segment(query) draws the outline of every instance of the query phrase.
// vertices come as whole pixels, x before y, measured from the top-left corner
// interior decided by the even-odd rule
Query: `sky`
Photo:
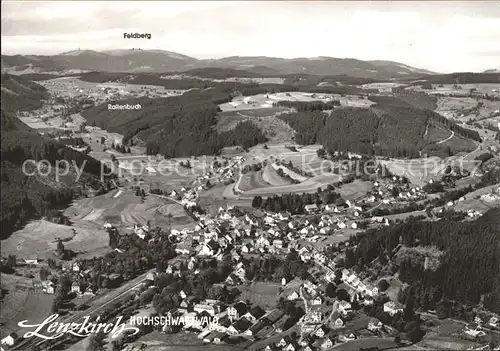
[[[1,35],[2,55],[25,54],[49,55],[80,49],[100,50],[137,48],[167,50],[202,59],[230,56],[268,56],[289,58],[326,56],[367,60],[389,60],[442,73],[462,71],[481,71],[500,67],[500,1],[448,1],[444,2],[378,1],[246,1],[158,1],[154,2],[88,1],[25,1],[1,1],[2,18]],[[151,33],[151,39],[124,39],[123,33]]]

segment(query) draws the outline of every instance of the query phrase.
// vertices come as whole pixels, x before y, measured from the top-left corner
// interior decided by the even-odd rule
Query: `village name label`
[[[70,334],[81,337],[86,337],[92,334],[96,334],[102,331],[105,333],[110,335],[112,339],[116,338],[124,331],[132,331],[132,335],[139,333],[139,328],[131,326],[127,326],[125,323],[121,323],[123,316],[118,316],[115,323],[98,323],[100,319],[99,315],[95,321],[91,321],[91,316],[84,316],[82,323],[71,322],[73,323],[54,322],[59,318],[59,314],[53,314],[40,323],[31,325],[25,320],[18,323],[18,326],[22,328],[36,328],[36,330],[25,333],[23,338],[28,338],[35,336],[47,340],[51,340],[59,338],[66,334]],[[42,334],[43,330],[48,334]]]
[[[130,104],[108,104],[108,110],[138,110],[142,109],[142,106],[139,104],[132,105]]]
[[[149,33],[124,33],[124,39],[151,39],[151,34]]]

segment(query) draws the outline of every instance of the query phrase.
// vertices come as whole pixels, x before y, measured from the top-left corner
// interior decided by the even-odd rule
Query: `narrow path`
[[[476,149],[468,153],[461,158],[464,159],[476,152],[480,149],[481,145],[481,144],[476,142],[477,146]]]
[[[448,137],[440,141],[436,142],[436,144],[440,144],[445,142],[449,140],[454,137],[455,133],[456,132],[452,131],[452,134]]]

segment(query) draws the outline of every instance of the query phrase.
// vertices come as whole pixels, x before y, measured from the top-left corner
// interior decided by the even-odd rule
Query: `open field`
[[[422,341],[417,344],[417,347],[422,350],[422,349],[439,350],[469,350],[475,347],[481,346],[479,344],[471,341],[460,339],[456,337],[447,337],[431,335],[427,336],[427,334]]]
[[[429,158],[405,160],[394,159],[388,160],[378,160],[379,163],[386,166],[391,173],[398,176],[406,176],[412,184],[421,185],[427,182],[431,179],[435,179],[440,178],[440,175],[446,168],[450,164],[454,161],[460,159],[457,157],[451,157],[445,160],[443,160],[437,157],[427,157]]]
[[[271,165],[267,165],[261,170],[257,172],[250,172],[242,175],[241,179],[238,185],[238,190],[245,192],[254,189],[258,189],[270,187],[275,186],[279,186],[290,185],[291,183],[277,174],[275,169],[272,168]]]
[[[295,132],[288,124],[280,119],[276,118],[277,115],[290,111],[289,109],[278,107],[271,107],[267,108],[263,108],[240,111],[230,111],[219,113],[218,122],[215,127],[219,133],[231,130],[235,128],[239,122],[245,121],[249,121],[255,124],[264,134],[269,139],[268,143],[275,143],[292,142]]]
[[[500,185],[499,184],[490,186],[479,189],[466,195],[465,196],[465,200],[457,203],[454,207],[454,211],[466,211],[472,209],[479,211],[484,212],[491,208],[500,206],[500,190],[499,192]]]
[[[401,83],[387,82],[378,82],[376,83],[370,83],[361,85],[361,88],[364,89],[385,89],[394,88],[406,85]]]
[[[190,185],[192,181],[206,173],[214,158],[213,156],[205,156],[193,159],[181,158],[166,160],[160,157],[141,155],[124,155],[116,157],[119,162],[119,170],[116,172],[132,185],[139,185],[145,188],[157,188],[166,191],[178,190],[184,186]],[[187,168],[180,166],[180,162],[186,162],[188,159],[192,168]]]
[[[230,184],[222,192],[222,196],[228,199],[242,199],[250,200],[255,196],[268,196],[271,194],[277,194],[309,192],[315,192],[318,187],[325,187],[330,184],[340,181],[342,177],[333,173],[319,172],[321,163],[323,160],[317,157],[316,150],[321,146],[317,145],[298,147],[296,152],[290,150],[282,144],[280,145],[269,145],[268,149],[261,147],[253,147],[246,156],[246,164],[250,165],[256,163],[260,163],[266,160],[273,163],[277,160],[287,163],[292,160],[293,165],[303,170],[311,172],[316,171],[315,176],[308,178],[293,173],[292,177],[301,178],[302,182],[298,184],[290,184],[285,180],[276,174],[276,167],[268,165],[262,170],[258,172],[244,174],[236,184]],[[236,195],[233,190],[236,186],[238,190],[243,191],[242,195]]]
[[[448,94],[465,95],[469,94],[469,89],[476,89],[478,93],[482,94],[486,93],[490,95],[499,95],[500,89],[498,84],[490,83],[480,83],[478,84],[459,84],[463,89],[457,89],[453,87],[453,84],[444,84],[441,88],[439,85],[433,84],[432,86],[434,90],[426,90],[426,92],[430,94],[434,94],[438,93],[447,95]],[[416,87],[411,87],[418,91],[420,89]],[[493,88],[497,90],[497,93],[493,92]]]
[[[455,133],[453,133],[446,138],[436,143],[442,148],[444,155],[448,155],[448,151],[449,152],[454,155],[462,153],[466,154],[475,151],[479,146],[473,141],[469,139],[463,138],[459,136]],[[422,153],[425,154],[434,150],[433,144],[430,144],[422,149]]]
[[[468,121],[469,119],[480,120],[492,118],[496,112],[500,110],[500,101],[490,101],[485,99],[465,97],[439,97],[438,99],[436,112],[437,112],[448,118],[455,118],[464,121]]]
[[[275,163],[271,164],[272,168],[276,170],[277,172],[280,168],[283,172],[283,173],[291,177],[293,179],[302,182],[308,179],[308,178],[301,175],[295,172],[284,166],[276,165],[278,164]]]
[[[364,181],[357,179],[351,183],[345,184],[334,190],[341,195],[343,199],[352,201],[360,198],[366,195],[368,191],[372,190],[373,183],[369,181]]]
[[[265,160],[272,162],[279,160],[285,163],[292,161],[293,165],[304,171],[310,172],[320,168],[321,163],[323,160],[318,157],[316,152],[322,145],[312,145],[302,146],[294,144],[282,144],[273,145],[269,144],[267,149],[258,146],[250,149],[248,154],[246,163],[250,164],[263,162]],[[292,151],[284,145],[292,145],[296,147],[297,151]]]
[[[452,132],[443,128],[443,127],[436,125],[429,125],[426,134],[424,134],[424,141],[430,144],[438,143],[439,142],[443,140],[444,140],[452,135]]]
[[[119,227],[131,226],[134,224],[145,224],[149,221],[153,227],[168,222],[173,226],[177,225],[184,226],[193,222],[186,215],[183,210],[181,205],[175,203],[170,200],[151,194],[146,197],[143,203],[141,203],[141,198],[137,196],[131,191],[121,189],[96,197],[83,199],[75,201],[73,205],[64,212],[71,220],[78,219],[96,222],[101,225],[106,222],[110,222]],[[167,218],[170,214],[172,218],[171,221]],[[121,196],[115,197],[119,192]]]
[[[279,92],[281,93],[269,94],[261,94],[243,97],[244,96],[236,97],[230,102],[219,105],[222,111],[233,111],[250,110],[258,108],[269,108],[273,107],[273,103],[280,101],[328,101],[332,99],[339,100],[342,106],[347,106],[366,107],[375,103],[355,95],[350,95],[342,96],[338,94],[323,94],[299,92]]]
[[[198,199],[198,203],[203,207],[207,209],[211,213],[216,213],[220,206],[225,207],[229,205],[236,206],[243,208],[251,209],[252,198],[246,197],[238,197],[234,194],[233,189],[234,184],[228,185],[224,185],[222,184],[211,188],[201,193]]]
[[[185,74],[182,73],[178,74],[172,74],[164,75],[159,78],[164,79],[196,79],[205,81],[220,82],[229,82],[246,83],[269,84],[284,84],[285,79],[278,77],[264,77],[260,78],[254,77],[230,77],[223,79],[195,76],[197,75]]]
[[[2,241],[2,256],[13,254],[20,258],[26,258],[31,255],[37,255],[41,259],[46,259],[52,256],[56,249],[57,242],[57,238],[63,240],[66,249],[72,250],[77,253],[97,252],[94,250],[105,248],[108,243],[108,236],[101,226],[90,221],[75,220],[73,226],[55,224],[44,220],[34,220],[29,223],[23,228],[15,232],[7,239]]]
[[[422,341],[416,344],[419,348],[424,349],[468,350],[478,347],[480,345],[475,342],[459,338],[458,335],[461,335],[464,328],[464,324],[450,319],[440,320],[432,316],[431,319],[436,326],[432,328],[432,330],[427,332]],[[430,319],[427,314],[423,319]]]
[[[255,283],[244,284],[238,287],[242,294],[237,297],[238,300],[246,301],[247,299],[255,306],[259,306],[266,310],[270,310],[276,307],[276,303],[279,295],[279,289],[281,284],[277,283],[267,282],[253,282]]]
[[[25,258],[30,255],[38,255],[42,260],[52,256],[57,244],[56,238],[63,240],[66,249],[74,251],[78,257],[92,257],[98,254],[103,254],[109,249],[108,245],[109,237],[103,227],[104,222],[109,222],[121,229],[127,228],[137,224],[145,224],[149,221],[152,226],[159,226],[170,225],[174,228],[181,228],[189,226],[193,223],[192,219],[186,215],[181,206],[169,200],[149,195],[142,204],[140,198],[128,190],[120,189],[98,196],[76,200],[64,212],[71,222],[71,226],[55,224],[44,220],[34,220],[21,229],[12,234],[8,239],[2,241],[2,255],[14,254],[20,258]],[[121,196],[115,197],[119,192]]]
[[[1,303],[0,314],[0,319],[3,324],[1,328],[2,335],[7,335],[11,332],[19,330],[17,322],[24,320],[28,320],[30,325],[42,322],[47,316],[51,314],[51,308],[54,295],[39,294],[26,290],[20,287],[32,288],[32,283],[31,279],[2,273],[1,276],[2,289],[7,289],[8,293],[4,297]],[[23,333],[31,330],[29,329],[23,329]]]
[[[266,165],[263,170],[262,173],[262,179],[269,184],[273,186],[274,186],[288,185],[292,183],[289,181],[277,174],[277,169],[273,166],[276,164],[271,164],[273,165]],[[280,168],[285,169],[285,166]]]
[[[191,173],[191,170],[179,170],[184,174],[180,174],[175,171],[171,172],[166,171],[161,174],[161,172],[153,172],[145,167],[145,171],[140,175],[133,175],[138,174],[127,170],[122,170],[121,173],[131,185],[138,185],[144,188],[157,188],[162,190],[165,192],[170,192],[173,190],[178,190],[184,186],[190,185],[192,181],[203,173]]]
[[[275,194],[277,195],[289,193],[315,192],[318,187],[325,187],[330,184],[340,181],[342,177],[336,174],[330,173],[331,174],[326,174],[307,179],[307,180],[299,184],[295,184],[279,186],[257,189],[252,189],[244,193],[243,197],[251,196],[251,197],[259,195],[260,196],[268,196],[271,194]]]

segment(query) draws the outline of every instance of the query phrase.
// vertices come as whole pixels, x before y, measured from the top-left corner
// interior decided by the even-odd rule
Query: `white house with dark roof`
[[[341,314],[346,315],[352,310],[352,305],[348,302],[344,301],[340,301],[338,306],[338,310]]]
[[[394,301],[389,301],[384,304],[384,312],[386,312],[393,316],[399,312],[403,312],[403,307],[401,304],[393,302]]]
[[[318,211],[319,209],[317,205],[315,204],[311,204],[309,205],[305,205],[304,208],[307,213],[314,213]]]

